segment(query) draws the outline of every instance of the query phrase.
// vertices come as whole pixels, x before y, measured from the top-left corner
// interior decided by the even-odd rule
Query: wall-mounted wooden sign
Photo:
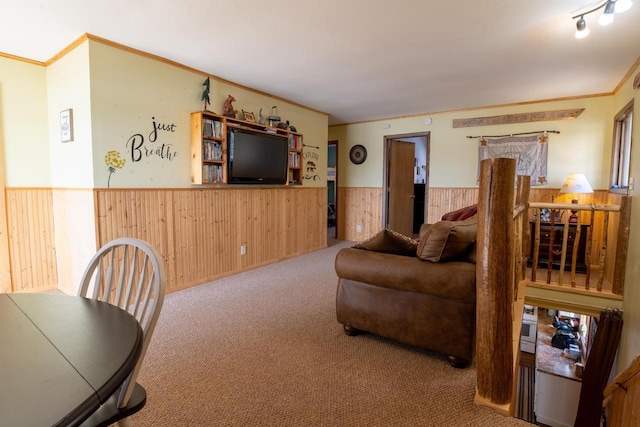
[[[584,111],[584,107],[580,109],[576,109],[536,112],[486,117],[459,119],[453,119],[453,128],[484,126],[532,122],[543,121],[565,120],[574,119]]]

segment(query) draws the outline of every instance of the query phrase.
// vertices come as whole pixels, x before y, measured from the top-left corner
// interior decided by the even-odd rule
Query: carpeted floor
[[[476,373],[475,366],[462,370],[451,368],[444,356],[370,335],[347,337],[335,319],[335,293],[337,281],[333,264],[336,252],[351,243],[329,240],[330,248],[168,295],[138,380],[148,391],[148,405],[131,419],[137,427],[181,426],[526,426],[530,424],[503,416],[473,403]]]

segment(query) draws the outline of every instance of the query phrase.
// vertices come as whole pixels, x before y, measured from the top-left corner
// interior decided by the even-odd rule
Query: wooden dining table
[[[36,294],[0,294],[0,426],[72,426],[79,425],[105,402],[118,388],[132,371],[140,355],[143,333],[137,320],[124,310],[104,302],[75,296],[40,293]]]

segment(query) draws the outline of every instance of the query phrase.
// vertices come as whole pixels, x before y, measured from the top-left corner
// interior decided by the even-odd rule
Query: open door
[[[392,230],[403,234],[410,237],[413,235],[414,189],[414,180],[415,148],[413,143],[395,140],[391,140],[388,176],[388,199],[389,203],[388,208],[388,227]]]

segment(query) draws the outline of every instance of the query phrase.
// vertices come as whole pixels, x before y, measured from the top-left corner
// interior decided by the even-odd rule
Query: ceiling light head
[[[616,7],[616,1],[608,0],[604,8],[604,10],[598,21],[599,24],[604,26],[612,23],[614,19],[614,11]]]
[[[618,0],[616,1],[615,2],[615,13],[621,13],[625,12],[632,7],[633,3],[632,4],[632,0]]]
[[[581,16],[579,20],[577,21],[576,26],[577,30],[576,31],[575,37],[579,39],[584,38],[589,34],[589,30],[586,25],[586,22],[582,16]]]

